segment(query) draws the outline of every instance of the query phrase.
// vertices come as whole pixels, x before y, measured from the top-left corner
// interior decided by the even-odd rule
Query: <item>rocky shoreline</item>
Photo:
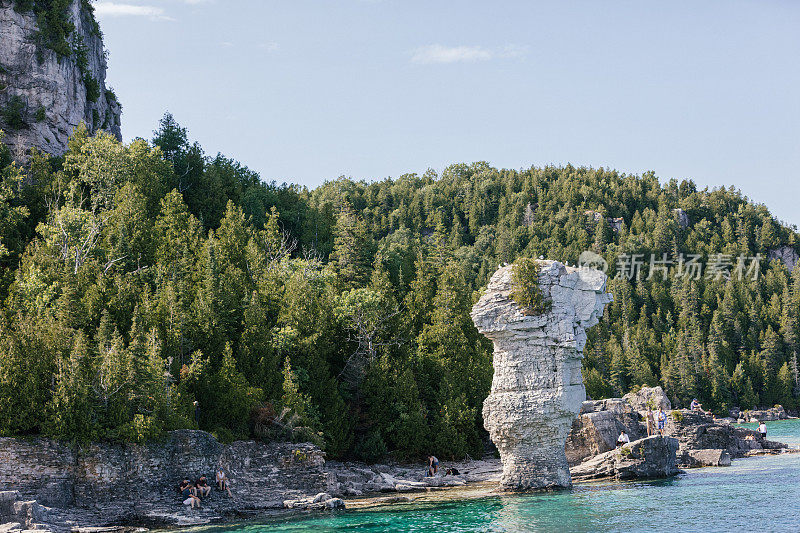
[[[500,459],[492,455],[475,461],[443,462],[439,476],[426,478],[424,464],[378,464],[326,461],[323,452],[311,444],[236,442],[225,446],[202,431],[174,431],[165,442],[149,445],[92,445],[77,449],[49,440],[0,439],[0,533],[34,530],[58,533],[101,533],[123,529],[187,527],[280,515],[290,512],[361,507],[409,502],[445,491],[490,493],[498,488],[503,469]],[[763,439],[758,433],[692,410],[670,410],[665,437],[649,436],[636,406],[666,400],[658,387],[624,398],[584,402],[572,428],[565,449],[575,483],[609,478],[620,480],[673,476],[683,468],[730,465],[732,459],[792,451],[784,444]],[[195,510],[182,505],[174,485],[183,476],[212,475],[218,465],[224,466],[232,479],[233,499],[216,490]],[[633,441],[617,450],[616,437],[624,429]],[[441,476],[445,468],[457,468],[459,475]]]

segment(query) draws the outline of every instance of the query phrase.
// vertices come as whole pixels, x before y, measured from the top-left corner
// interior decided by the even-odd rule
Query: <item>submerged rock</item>
[[[503,466],[501,488],[508,490],[521,490],[569,487],[571,483],[564,445],[574,419],[586,395],[581,374],[582,351],[586,341],[586,329],[596,324],[611,296],[605,292],[606,275],[598,270],[569,268],[557,261],[541,261],[539,285],[543,296],[552,302],[551,310],[541,315],[528,317],[512,299],[512,266],[501,267],[490,279],[486,292],[474,306],[471,315],[476,327],[494,343],[494,375],[490,394],[483,404],[484,423],[500,453]]]
[[[668,477],[677,474],[679,470],[676,465],[676,453],[678,449],[678,440],[672,437],[650,436],[627,444],[617,449],[604,453],[576,466],[571,469],[572,478],[577,481],[600,478],[613,478],[621,480]]]

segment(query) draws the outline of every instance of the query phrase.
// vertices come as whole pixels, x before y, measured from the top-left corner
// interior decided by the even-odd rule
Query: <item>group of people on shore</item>
[[[179,485],[178,489],[183,499],[183,504],[192,508],[199,507],[203,498],[209,496],[212,490],[205,475],[201,475],[193,485],[188,478],[184,478]],[[228,477],[223,469],[219,468],[216,473],[216,481],[218,488],[221,492],[227,492],[228,496],[232,498],[232,494],[230,490]]]
[[[647,429],[647,435],[650,436],[655,435],[657,430],[659,435],[663,437],[666,429],[667,415],[663,408],[654,413],[652,409],[649,406],[645,417]],[[623,428],[616,442],[616,447],[618,448],[626,444],[630,443],[630,438]]]
[[[648,436],[655,435],[656,431],[657,431],[659,435],[663,437],[666,429],[667,415],[663,408],[659,409],[655,415],[651,408],[648,408],[646,418],[647,432]]]

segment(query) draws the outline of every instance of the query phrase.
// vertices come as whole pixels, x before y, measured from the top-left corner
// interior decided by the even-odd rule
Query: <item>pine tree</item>
[[[344,208],[340,213],[337,220],[334,238],[334,248],[330,258],[337,270],[345,281],[352,284],[361,285],[367,282],[373,255],[373,244],[363,220],[350,208]]]
[[[55,389],[52,398],[47,406],[48,422],[46,429],[47,434],[61,439],[85,442],[94,440],[99,436],[93,414],[92,403],[92,392],[89,384],[91,365],[88,340],[80,333],[76,338],[68,358],[58,361],[58,369],[55,379]]]
[[[776,381],[776,391],[775,395],[778,403],[787,409],[794,409],[796,403],[792,394],[793,386],[793,380],[788,363],[784,362],[777,374]]]

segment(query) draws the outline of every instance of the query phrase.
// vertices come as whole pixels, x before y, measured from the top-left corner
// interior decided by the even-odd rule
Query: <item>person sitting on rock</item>
[[[220,466],[216,473],[216,480],[218,487],[220,491],[226,491],[229,497],[232,497],[231,491],[230,491],[228,479],[224,470]]]
[[[618,438],[616,443],[618,448],[628,443],[630,443],[630,439],[626,432],[623,429],[620,434]]]
[[[695,397],[690,404],[690,410],[695,411],[704,412],[702,408],[702,406],[696,398]]]
[[[195,489],[191,484],[188,478],[186,478],[179,484],[179,490],[183,498],[184,498],[183,503],[185,505],[190,505],[192,509],[200,506],[201,499],[197,497]]]
[[[453,467],[447,469],[445,474],[446,476],[449,475],[455,476],[460,475],[460,473],[457,468]]]
[[[664,437],[664,433],[667,419],[668,418],[662,407],[658,414],[658,429],[660,436]]]
[[[431,477],[438,473],[439,461],[436,457],[432,455],[428,457],[428,468],[427,477]]]
[[[197,492],[199,496],[205,497],[209,495],[211,491],[211,486],[207,484],[207,479],[205,475],[201,475],[197,481],[195,485]]]

